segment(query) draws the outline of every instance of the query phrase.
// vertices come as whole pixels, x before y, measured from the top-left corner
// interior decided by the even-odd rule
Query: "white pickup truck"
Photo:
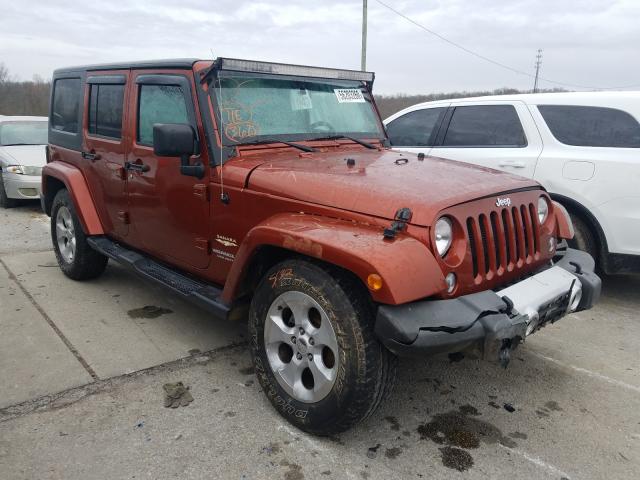
[[[423,103],[404,109],[384,121],[393,149],[468,162],[533,178],[542,184],[555,200],[563,204],[571,215],[575,229],[575,246],[590,253],[606,273],[640,273],[640,122],[640,92],[590,92],[586,93],[548,93],[466,98]]]

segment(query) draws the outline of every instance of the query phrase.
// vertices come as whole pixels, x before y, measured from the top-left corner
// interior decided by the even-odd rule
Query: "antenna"
[[[217,106],[219,121],[217,127],[220,146],[220,181],[221,189],[220,200],[224,205],[229,204],[230,199],[224,188],[224,168],[223,151],[222,122],[223,122],[221,109],[222,97],[221,79],[218,75],[216,79],[218,86],[218,98],[216,102]],[[215,56],[212,49],[210,49],[213,62],[215,63]],[[214,82],[214,91],[216,87]]]
[[[533,93],[537,93],[538,89],[539,72],[541,67],[542,61],[542,49],[538,49],[537,51],[535,67],[535,78],[534,82]]]

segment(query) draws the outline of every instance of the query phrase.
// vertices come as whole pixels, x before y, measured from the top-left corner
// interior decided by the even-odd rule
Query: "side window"
[[[562,143],[575,146],[633,148],[640,148],[640,125],[636,119],[627,112],[613,108],[580,106],[539,105],[538,109],[554,137]]]
[[[51,117],[51,128],[58,131],[77,134],[79,131],[79,125],[78,118],[81,92],[80,89],[80,78],[71,78],[69,79],[59,79],[55,81],[54,86],[53,103]]]
[[[159,123],[189,123],[187,108],[185,97],[182,87],[171,85],[143,85],[140,86],[138,113],[137,138],[138,143],[144,145],[153,145],[153,125]]]
[[[121,139],[122,127],[123,105],[125,85],[116,84],[92,84],[90,88],[88,130],[90,134],[102,136],[117,139]]]
[[[455,108],[444,139],[443,146],[448,147],[523,147],[528,144],[520,121],[514,106],[510,105],[488,105],[486,106],[464,106]]]
[[[445,112],[446,108],[442,107],[417,110],[413,111],[399,117],[389,123],[386,127],[389,138],[392,146],[418,147],[425,146],[432,146],[437,132],[435,130],[439,123]]]

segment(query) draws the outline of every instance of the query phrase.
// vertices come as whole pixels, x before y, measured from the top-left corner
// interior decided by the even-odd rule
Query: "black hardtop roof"
[[[54,70],[54,75],[67,73],[89,71],[111,70],[134,69],[157,68],[189,68],[202,59],[186,58],[179,59],[168,59],[126,62],[105,64],[100,64],[66,67]]]

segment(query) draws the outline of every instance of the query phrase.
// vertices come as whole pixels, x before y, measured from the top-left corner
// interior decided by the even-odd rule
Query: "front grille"
[[[504,208],[475,216],[467,217],[466,228],[472,257],[473,275],[476,280],[489,279],[512,271],[532,262],[539,255],[539,228],[536,209],[533,203],[529,203]]]

